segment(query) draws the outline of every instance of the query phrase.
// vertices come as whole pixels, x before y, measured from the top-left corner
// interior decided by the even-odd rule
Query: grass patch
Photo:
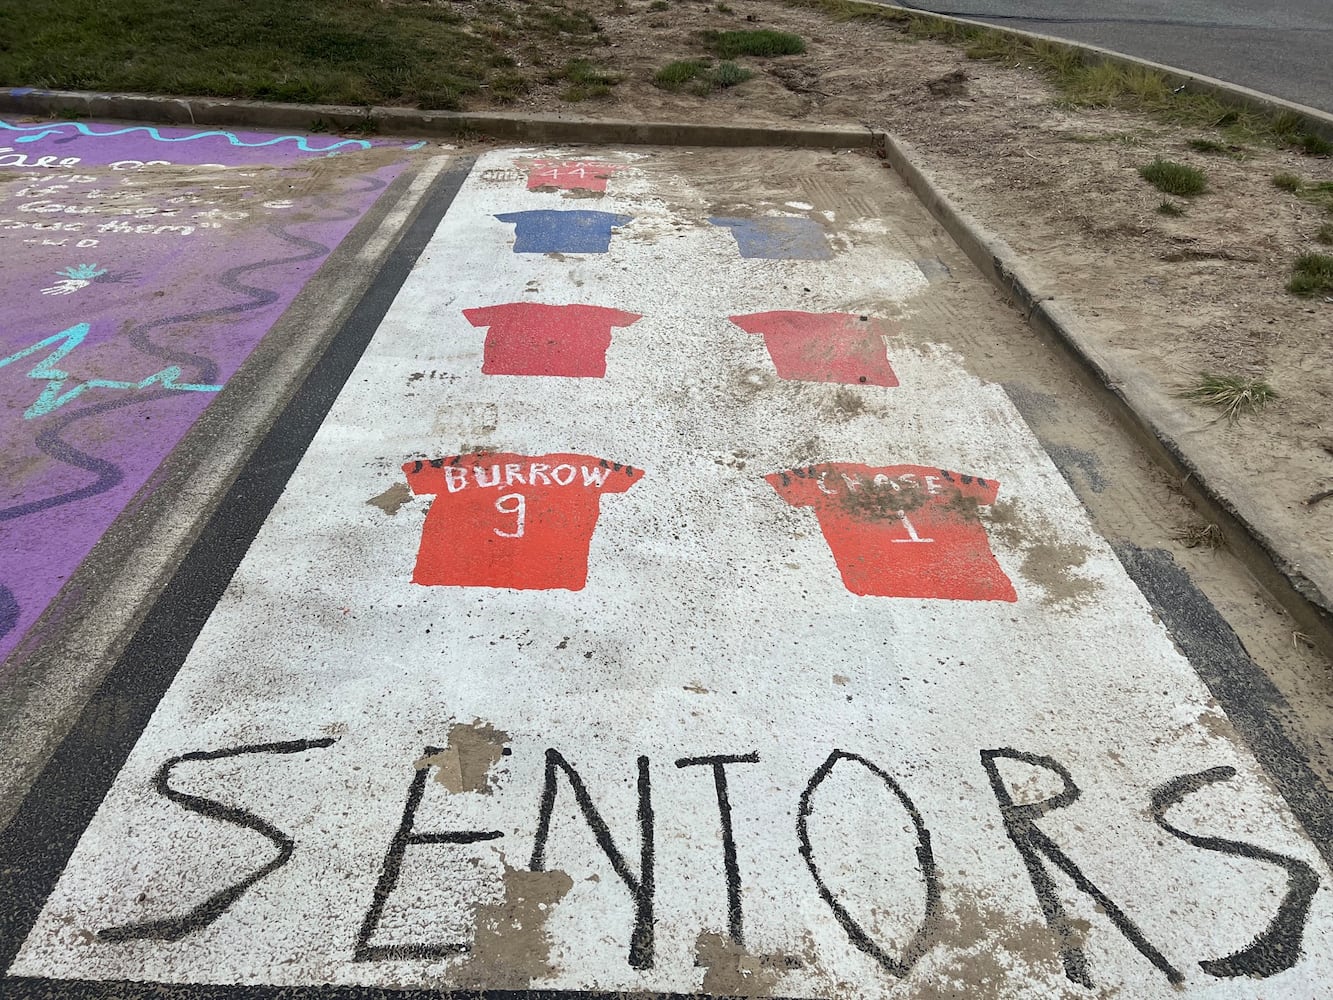
[[[1182,396],[1219,409],[1228,420],[1235,421],[1244,413],[1257,413],[1279,395],[1266,380],[1239,375],[1225,375],[1204,372],[1200,374],[1197,383],[1181,392]]]
[[[1196,152],[1207,155],[1224,156],[1240,161],[1247,159],[1247,150],[1243,146],[1232,143],[1224,143],[1209,139],[1192,139],[1187,142],[1187,147]]]
[[[668,64],[654,73],[653,82],[659,88],[674,92],[688,91],[703,97],[716,90],[729,88],[752,78],[753,72],[732,62],[725,61],[714,66],[709,60],[683,60]]]
[[[658,12],[670,10],[670,3],[666,0],[652,0],[652,2],[648,5],[647,10],[651,12]]]
[[[1286,287],[1289,292],[1301,297],[1312,297],[1323,294],[1333,295],[1333,256],[1317,253],[1305,255],[1297,259],[1293,267],[1292,276]]]
[[[355,105],[409,104],[438,109],[458,109],[465,97],[488,87],[502,99],[516,95],[524,85],[506,68],[508,40],[522,35],[539,36],[547,48],[577,49],[599,43],[601,29],[593,17],[558,0],[531,0],[518,11],[484,0],[465,16],[447,5],[391,0],[268,0],[259,3],[207,0],[182,5],[164,0],[47,0],[37,9],[0,1],[0,85],[193,95]]]
[[[730,59],[740,56],[769,57],[804,53],[806,49],[805,41],[799,36],[791,33],[763,29],[718,32],[714,31],[704,32],[704,39],[710,50],[719,58]]]
[[[1184,215],[1184,209],[1179,205],[1169,200],[1163,200],[1155,210],[1159,214],[1166,216],[1178,217]]]
[[[531,83],[525,75],[519,72],[511,71],[490,74],[487,85],[490,94],[493,99],[502,103],[511,103],[531,89]]]
[[[561,98],[568,102],[576,102],[608,96],[611,92],[612,88],[622,82],[622,76],[596,66],[591,61],[584,59],[569,60],[562,69],[548,76],[548,82],[566,81],[567,85],[561,93]]]
[[[1300,177],[1287,173],[1280,173],[1275,175],[1270,179],[1273,186],[1281,190],[1293,193],[1299,192],[1303,186],[1303,182]]]
[[[1139,169],[1141,176],[1159,190],[1167,194],[1185,197],[1192,197],[1203,193],[1207,188],[1206,177],[1201,170],[1187,165],[1165,160],[1157,159]]]
[[[1306,155],[1324,157],[1333,156],[1333,143],[1317,135],[1306,133],[1300,135],[1295,143],[1298,149]]]
[[[652,81],[656,87],[674,92],[679,92],[708,72],[711,64],[702,60],[680,60],[668,64],[655,71]]]
[[[1314,239],[1321,244],[1329,245],[1333,245],[1333,223],[1324,223],[1315,235]]]

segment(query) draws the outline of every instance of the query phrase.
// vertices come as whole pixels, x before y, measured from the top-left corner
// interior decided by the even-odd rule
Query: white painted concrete
[[[897,996],[1085,997],[1064,975],[1018,853],[1006,835],[978,751],[1005,747],[1055,757],[1073,773],[1083,797],[1038,823],[1187,978],[1178,991],[1061,875],[1056,882],[1083,935],[1097,996],[1234,998],[1315,996],[1333,977],[1328,872],[1000,389],[972,377],[946,346],[889,345],[898,389],[777,381],[762,340],[729,324],[728,315],[781,309],[909,314],[927,284],[880,220],[835,219],[842,250],[832,262],[740,260],[730,232],[705,224],[715,207],[706,183],[655,172],[650,158],[617,175],[597,202],[528,191],[505,170],[516,156],[558,154],[509,150],[484,156],[371,344],[83,840],[12,970],[13,974],[207,983],[452,985],[467,981],[466,958],[353,963],[352,951],[424,746],[445,744],[451,723],[488,722],[511,736],[490,794],[452,793],[429,781],[415,830],[501,830],[501,841],[412,847],[375,942],[469,941],[477,903],[499,903],[503,868],[529,865],[548,747],[577,768],[630,868],[638,871],[635,758],[648,756],[656,821],[655,964],[630,968],[631,896],[591,836],[561,776],[545,856],[573,885],[548,911],[549,969],[533,987],[698,991],[705,971],[694,963],[698,936],[728,930],[718,810],[710,769],[674,766],[684,756],[757,753],[759,762],[728,767],[748,952],[794,958],[766,980],[776,994],[874,997],[900,982],[854,945],[819,895],[798,849],[797,806],[810,778],[835,748],[863,756],[897,779],[928,825],[942,886],[940,934]],[[403,479],[402,462],[457,454],[478,445],[531,455],[574,451],[645,470],[631,491],[603,498],[583,591],[522,591],[421,587],[410,582],[428,499],[413,499],[393,517],[365,502]],[[1012,529],[991,532],[992,549],[1019,594],[1014,603],[858,598],[845,589],[811,510],[788,507],[761,477],[784,468],[826,461],[928,465],[998,480]],[[816,793],[809,834],[829,886],[886,952],[899,953],[923,913],[923,891],[908,817],[879,779],[844,761]],[[644,315],[614,335],[604,380],[483,376],[483,336],[460,310],[522,300],[608,306]],[[1194,794],[1169,816],[1183,830],[1249,842],[1304,861],[1321,873],[1300,965],[1265,982],[1213,979],[1197,963],[1242,949],[1268,924],[1286,884],[1279,868],[1194,848],[1153,825],[1150,791],[1173,777],[1226,764],[1239,775]],[[336,736],[328,749],[181,765],[175,787],[250,810],[297,840],[292,858],[209,926],[175,943],[98,941],[97,929],[179,913],[272,859],[276,849],[256,833],[192,814],[153,791],[153,773],[171,756],[201,749]],[[512,255],[495,213],[567,206],[634,215],[603,256]],[[1053,775],[1013,764],[1002,769],[1020,802],[1058,792]],[[1031,579],[1049,551],[1085,555],[1056,591]]]

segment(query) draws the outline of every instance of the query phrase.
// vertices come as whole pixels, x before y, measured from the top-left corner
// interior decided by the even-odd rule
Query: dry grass
[[[1180,395],[1202,404],[1220,409],[1223,417],[1235,422],[1243,413],[1257,413],[1279,395],[1266,380],[1242,375],[1225,375],[1205,372],[1200,374],[1195,384],[1181,391]]]

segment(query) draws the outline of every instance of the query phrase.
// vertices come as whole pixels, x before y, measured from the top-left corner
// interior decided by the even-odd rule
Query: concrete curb
[[[1333,602],[1320,586],[1301,571],[1297,557],[1234,504],[1170,430],[1170,410],[1152,385],[1103,356],[1090,329],[1069,305],[1057,298],[1058,283],[1037,273],[1006,243],[954,204],[929,172],[918,165],[921,158],[909,144],[883,133],[882,156],[982,273],[1021,311],[1032,329],[1063,347],[1080,363],[1094,386],[1107,397],[1123,422],[1158,460],[1180,472],[1184,492],[1223,528],[1229,542],[1273,593],[1292,592],[1296,599],[1283,602],[1306,632],[1324,635],[1325,647],[1333,643]]]
[[[516,142],[730,147],[873,148],[878,141],[869,129],[843,126],[794,127],[602,120],[574,116],[424,111],[415,109],[292,104],[201,98],[176,98],[147,95],[35,90],[30,88],[0,88],[0,114],[39,116],[73,116],[186,125],[289,129],[309,132],[317,122],[340,130],[373,127],[374,134],[501,139]]]
[[[1100,47],[972,19],[940,14],[876,0],[852,0],[856,6],[892,11],[903,15],[905,19],[915,19],[973,29],[979,29],[1054,48],[1063,52],[1078,53],[1088,65],[1110,64],[1126,68],[1135,68],[1160,73],[1175,87],[1212,97],[1220,103],[1248,111],[1274,116],[1286,115],[1295,119],[1308,132],[1333,142],[1333,114],[1198,73],[1136,57]]]

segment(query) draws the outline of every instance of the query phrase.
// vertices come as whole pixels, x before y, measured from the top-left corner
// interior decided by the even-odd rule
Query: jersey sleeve
[[[643,315],[604,307],[589,307],[594,310],[594,315],[601,321],[612,327],[627,327],[641,319]]]
[[[731,321],[747,332],[754,334],[778,334],[800,332],[800,320],[808,321],[814,318],[808,314],[789,311],[769,311],[767,312],[729,317]]]
[[[627,225],[633,221],[634,216],[615,214],[610,214],[609,221],[610,227],[621,227]]]
[[[488,327],[494,324],[503,314],[502,310],[507,310],[508,306],[490,306],[462,310],[463,316],[475,327]]]
[[[729,316],[729,320],[747,333],[756,334],[762,333],[768,325],[769,320],[773,314],[769,312]]]
[[[998,496],[999,484],[996,480],[964,475],[955,472],[950,474],[957,485],[961,493],[974,499],[978,504],[987,505],[994,504]]]
[[[599,464],[612,470],[601,488],[601,493],[624,493],[645,477],[644,471],[635,467],[598,459]]]
[[[817,492],[816,477],[810,474],[810,470],[802,469],[799,474],[794,470],[784,470],[766,475],[765,479],[788,504],[798,507],[807,507],[815,505]]]
[[[414,495],[423,496],[433,495],[446,492],[445,478],[443,469],[452,459],[434,459],[432,460],[416,460],[405,463],[402,468],[407,478],[408,485]]]
[[[493,217],[505,224],[518,224],[531,214],[530,212],[520,212],[514,213],[497,214]]]

